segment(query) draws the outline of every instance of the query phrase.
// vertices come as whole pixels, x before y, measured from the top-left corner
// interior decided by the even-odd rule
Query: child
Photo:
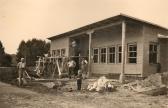
[[[86,59],[84,58],[82,58],[81,63],[81,67],[82,75],[83,79],[86,79],[87,73],[87,65],[88,63]]]
[[[78,70],[77,81],[77,90],[81,90],[82,80],[82,74],[81,70]]]

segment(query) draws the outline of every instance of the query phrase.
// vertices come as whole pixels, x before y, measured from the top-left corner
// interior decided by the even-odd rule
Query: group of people
[[[78,79],[77,80],[77,86],[79,91],[81,89],[82,79],[86,79],[87,77],[87,67],[88,63],[86,59],[84,57],[82,58],[78,58],[77,61],[78,59],[78,63],[75,58],[75,61],[74,58],[70,58],[67,60],[64,59],[66,58],[62,58],[62,62],[59,64],[63,65],[60,67],[62,68],[61,71],[64,72],[62,71],[67,71],[68,73],[68,75],[69,79],[74,78]],[[24,58],[21,58],[21,60],[18,64],[17,66],[18,68],[18,78],[19,86],[23,85],[24,73],[25,75],[26,69],[26,64]],[[38,74],[40,74],[39,69],[36,69]],[[47,70],[47,66],[45,66],[46,68]],[[41,65],[37,66],[40,67],[40,66]],[[40,64],[40,61],[39,62]]]
[[[80,66],[77,66],[77,64],[74,59],[73,61],[73,58],[70,58],[70,59],[67,64],[69,69],[69,71],[68,75],[70,79],[73,77],[77,76],[80,71],[82,74],[83,79],[85,79],[87,76],[87,67],[88,63],[86,59],[84,58],[80,58],[82,59],[78,61],[80,61],[78,65]],[[79,68],[76,68],[77,67]]]
[[[76,68],[76,62],[71,58],[67,64],[68,64],[69,72],[69,74],[68,75],[71,80],[72,76],[75,78],[76,76],[77,82],[77,90],[81,90],[82,80],[82,79],[86,79],[87,77],[87,67],[88,63],[86,59],[84,58],[81,59],[79,65],[79,67],[76,71],[75,68],[76,70],[75,66]],[[77,70],[77,74],[75,74],[75,70],[76,72]]]

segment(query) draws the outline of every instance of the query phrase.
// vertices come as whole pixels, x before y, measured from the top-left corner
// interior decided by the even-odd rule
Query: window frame
[[[111,45],[113,46],[109,46],[108,49],[107,54],[108,52],[107,56],[108,54],[107,58],[107,62],[110,64],[115,64],[116,62],[116,57],[117,59],[116,55],[116,49],[117,49],[115,45]],[[114,62],[110,62],[110,58],[111,56],[109,55],[113,55],[114,57]],[[115,50],[114,52],[110,52],[110,48],[114,48]]]
[[[148,58],[149,56],[149,64],[157,64],[158,60],[158,43],[156,42],[150,42],[149,45],[149,50],[148,48],[149,54]],[[154,62],[153,58],[151,62],[150,57],[151,54],[155,54],[156,54],[156,59],[155,57],[156,61]],[[151,53],[150,49],[151,44],[153,46],[152,50],[152,53]],[[156,46],[156,50],[155,52],[155,47],[154,46]],[[154,56],[155,55],[153,55],[153,56]]]
[[[122,62],[122,45],[117,45],[117,47],[116,54],[117,52],[116,59],[116,63],[121,64]],[[120,55],[118,54],[121,54],[121,61],[119,63],[119,59]],[[121,52],[119,52],[119,47],[121,47]]]
[[[99,48],[93,48],[93,53],[92,51],[93,55],[93,63],[95,64],[99,63],[99,56],[100,56],[99,52]],[[97,62],[94,62],[94,56],[97,55]],[[98,53],[96,54],[95,55],[94,50],[98,50]]]
[[[128,43],[127,46],[127,63],[132,64],[137,64],[137,56],[138,52],[137,48],[138,48],[136,41],[135,43]],[[131,46],[134,45],[136,46],[136,51],[130,51],[130,46]],[[130,58],[136,59],[136,63],[130,63],[130,60],[128,59],[132,59]],[[130,53],[136,53],[136,57],[130,57]]]
[[[61,56],[61,49],[56,49],[56,54],[55,52],[56,55],[54,56],[59,57]],[[59,50],[59,54],[58,52]]]
[[[99,49],[99,54],[100,52],[99,56],[99,60],[100,58],[99,63],[104,64],[108,63],[107,62],[107,47],[103,47]],[[101,57],[102,54],[105,55],[106,59],[105,57],[105,62],[102,62],[101,59],[102,55]],[[102,49],[106,49],[106,53],[101,53],[101,51]]]
[[[63,48],[61,49],[60,50],[60,56],[63,57],[66,55],[66,50],[67,49]],[[62,52],[64,49],[64,55]]]

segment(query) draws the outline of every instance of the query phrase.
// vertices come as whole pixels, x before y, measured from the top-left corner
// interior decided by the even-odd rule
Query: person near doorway
[[[76,64],[76,63],[71,57],[68,63],[69,72],[69,76],[70,80],[73,74],[74,77],[74,71]]]

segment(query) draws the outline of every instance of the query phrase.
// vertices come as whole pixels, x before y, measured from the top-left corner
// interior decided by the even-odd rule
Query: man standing
[[[69,77],[71,80],[71,75],[74,75],[74,71],[76,64],[76,63],[71,57],[68,63],[69,73]]]
[[[23,78],[26,67],[26,64],[24,58],[21,58],[21,60],[18,64],[17,66],[18,70],[18,80],[19,86],[22,86],[23,84]]]

